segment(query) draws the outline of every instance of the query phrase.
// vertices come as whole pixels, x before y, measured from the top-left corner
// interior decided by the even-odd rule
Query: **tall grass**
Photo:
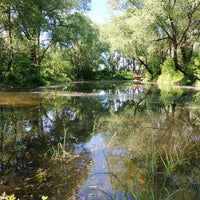
[[[57,159],[66,158],[64,157],[69,156],[69,154],[66,150],[66,141],[67,129],[65,128],[65,124],[64,126],[63,138],[63,142],[61,143],[59,143],[57,144],[57,148],[56,148],[52,146],[52,159]]]
[[[129,194],[134,200],[170,200],[174,199],[181,200],[189,200],[187,199],[195,200],[200,198],[199,184],[199,180],[197,175],[200,171],[196,165],[193,165],[193,159],[199,160],[199,157],[191,157],[191,155],[195,149],[196,144],[192,144],[191,141],[186,141],[184,145],[178,146],[178,144],[169,143],[167,147],[159,148],[156,145],[155,138],[152,134],[149,144],[146,148],[146,152],[145,157],[135,158],[126,158],[124,161],[124,170],[123,175],[118,173],[111,165],[108,165],[110,171],[108,173],[112,180],[113,188],[117,191],[121,191],[124,195],[125,200]],[[107,163],[111,162],[109,155],[107,157]],[[113,143],[113,136],[112,141]]]

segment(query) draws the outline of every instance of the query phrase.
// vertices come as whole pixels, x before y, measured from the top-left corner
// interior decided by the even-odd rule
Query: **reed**
[[[184,143],[178,144],[180,143],[172,142],[167,146],[159,148],[158,147],[153,133],[146,148],[146,155],[142,154],[138,157],[130,156],[123,160],[125,167],[123,175],[119,173],[113,169],[111,157],[107,156],[107,161],[109,169],[109,174],[111,178],[113,188],[117,191],[121,191],[124,195],[124,199],[126,199],[129,194],[133,200],[170,200],[172,199],[185,200],[189,198],[195,200],[200,198],[199,183],[199,171],[197,163],[198,163],[199,157],[197,153],[195,153],[197,145],[186,139]],[[111,137],[112,144],[114,141],[118,137]],[[112,180],[114,176],[115,181]]]

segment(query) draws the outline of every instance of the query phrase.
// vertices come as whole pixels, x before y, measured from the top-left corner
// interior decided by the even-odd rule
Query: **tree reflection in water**
[[[43,194],[51,199],[67,199],[71,198],[78,199],[132,199],[136,198],[147,199],[149,194],[156,199],[165,199],[171,195],[177,199],[195,199],[199,193],[195,186],[199,188],[199,171],[198,167],[199,157],[200,104],[199,100],[200,94],[197,90],[188,90],[181,88],[160,88],[155,85],[134,84],[130,82],[110,83],[86,83],[86,91],[83,83],[76,83],[67,87],[48,88],[38,92],[10,93],[2,92],[0,96],[1,103],[0,110],[0,175],[0,193],[14,194],[21,199],[41,199]]]

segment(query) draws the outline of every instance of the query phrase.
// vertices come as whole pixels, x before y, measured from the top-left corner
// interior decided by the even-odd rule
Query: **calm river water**
[[[53,200],[60,199],[84,199],[88,200],[105,199],[127,199],[131,200],[142,199],[200,199],[200,171],[199,167],[200,155],[200,88],[195,88],[150,84],[145,84],[133,82],[77,82],[64,85],[44,87],[29,91],[0,91],[0,194],[9,195],[14,194],[17,199],[49,199]]]

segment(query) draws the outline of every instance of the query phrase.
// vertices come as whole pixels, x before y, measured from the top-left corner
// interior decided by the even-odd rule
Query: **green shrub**
[[[159,77],[157,82],[161,84],[169,84],[169,83],[171,84],[178,83],[184,78],[183,74],[175,69],[174,63],[172,59],[170,59],[166,60],[163,64],[162,66],[161,64],[161,75]]]

